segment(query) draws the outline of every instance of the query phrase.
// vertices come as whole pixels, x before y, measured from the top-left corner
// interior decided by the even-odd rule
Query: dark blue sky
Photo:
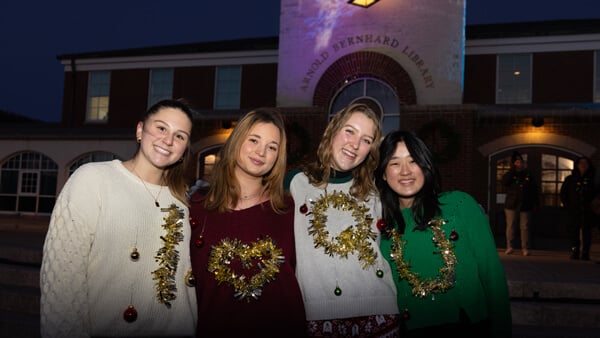
[[[176,44],[228,39],[273,36],[278,36],[280,0],[263,0],[259,1],[231,0],[212,1],[204,0],[172,0],[168,1],[148,0],[106,0],[95,2],[77,0],[39,1],[1,0],[0,5],[0,110],[55,123],[60,120],[62,98],[63,68],[56,57],[62,54]],[[501,0],[467,0],[467,24],[532,21],[565,19],[600,18],[600,0]]]

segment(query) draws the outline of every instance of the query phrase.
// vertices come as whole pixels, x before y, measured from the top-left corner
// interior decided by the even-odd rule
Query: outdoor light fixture
[[[365,8],[368,8],[380,0],[349,0],[348,3],[351,4]]]
[[[531,122],[534,127],[538,128],[544,125],[544,118],[539,116],[534,116]]]

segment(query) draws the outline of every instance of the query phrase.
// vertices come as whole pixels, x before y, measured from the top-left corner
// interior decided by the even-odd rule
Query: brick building
[[[385,132],[400,128],[416,130],[430,144],[440,161],[444,189],[461,189],[474,195],[488,213],[495,233],[503,234],[503,192],[498,182],[514,149],[521,152],[541,183],[544,203],[533,219],[534,232],[547,236],[564,236],[557,194],[564,177],[570,173],[575,157],[586,155],[599,167],[600,93],[600,20],[553,21],[465,26],[464,2],[421,1],[418,6],[382,1],[366,9],[340,1],[336,5],[326,2],[281,0],[280,36],[61,55],[57,59],[65,66],[62,121],[55,125],[26,121],[2,122],[0,138],[0,213],[50,214],[55,198],[72,171],[85,162],[130,157],[135,150],[134,127],[138,119],[151,104],[163,98],[184,98],[196,112],[192,148],[196,161],[189,173],[190,181],[209,177],[216,155],[239,115],[259,106],[278,107],[285,115],[288,128],[290,168],[312,157],[328,118],[349,102],[365,101],[380,113]]]

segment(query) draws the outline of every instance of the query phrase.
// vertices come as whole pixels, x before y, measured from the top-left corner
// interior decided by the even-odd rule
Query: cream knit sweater
[[[376,264],[364,270],[356,253],[348,255],[348,258],[342,258],[336,255],[332,257],[324,252],[323,248],[315,248],[313,237],[308,231],[311,216],[301,212],[300,207],[305,204],[311,209],[310,200],[316,201],[326,191],[310,184],[307,177],[302,173],[298,173],[291,179],[289,189],[295,201],[295,234],[297,261],[297,277],[304,297],[307,320],[319,320],[356,317],[381,314],[399,314],[396,299],[396,291],[390,266],[382,256],[379,247],[379,231],[376,227],[376,222],[380,218],[381,210],[379,199],[372,195],[365,203],[373,220],[371,227],[378,236],[375,240],[371,240],[371,245],[377,254]],[[344,211],[329,207],[327,214],[327,230],[331,239],[349,226],[356,223],[350,211]],[[344,180],[331,180],[326,187],[327,193],[342,192],[348,193],[352,181],[350,177]],[[339,296],[333,294],[337,285],[343,293]],[[383,271],[383,277],[379,278],[375,273],[379,269]]]
[[[146,183],[147,190],[140,179],[127,170],[118,159],[107,162],[91,163],[81,166],[70,178],[59,195],[54,208],[44,246],[41,274],[41,337],[139,336],[191,336],[195,333],[196,313],[197,309],[194,289],[185,285],[185,273],[191,268],[189,256],[190,228],[187,208],[172,196],[164,186],[158,199],[161,207],[167,207],[173,203],[184,211],[183,224],[184,239],[176,247],[180,256],[176,272],[176,297],[170,309],[158,301],[152,272],[160,267],[154,257],[164,244],[160,237],[167,232],[162,226],[168,213],[162,211],[154,205],[154,198],[159,192],[160,186]],[[123,313],[130,303],[138,310],[137,321],[130,323],[123,320]],[[131,261],[130,256],[133,247],[137,247],[140,257],[138,261]]]

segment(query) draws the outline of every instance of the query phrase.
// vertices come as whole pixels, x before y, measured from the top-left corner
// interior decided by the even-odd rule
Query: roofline
[[[574,35],[595,34],[600,33],[600,19],[580,19],[578,20],[555,20],[527,22],[485,24],[471,25],[466,25],[466,40],[505,38],[530,37],[555,36],[564,35]]]
[[[279,44],[279,35],[269,37],[260,37],[181,44],[124,49],[80,53],[62,54],[57,56],[58,60],[106,58],[113,57],[126,57],[146,55],[166,55],[249,51],[278,50]],[[573,19],[569,20],[556,20],[525,22],[482,24],[466,25],[465,32],[466,40],[508,38],[553,36],[595,34],[600,33],[600,19]]]
[[[279,36],[274,37],[264,37],[213,41],[194,43],[181,44],[157,46],[136,48],[115,50],[88,52],[83,53],[63,54],[57,56],[57,60],[83,59],[117,57],[121,57],[145,55],[169,55],[180,54],[203,53],[225,52],[248,51],[273,50],[278,50]]]

